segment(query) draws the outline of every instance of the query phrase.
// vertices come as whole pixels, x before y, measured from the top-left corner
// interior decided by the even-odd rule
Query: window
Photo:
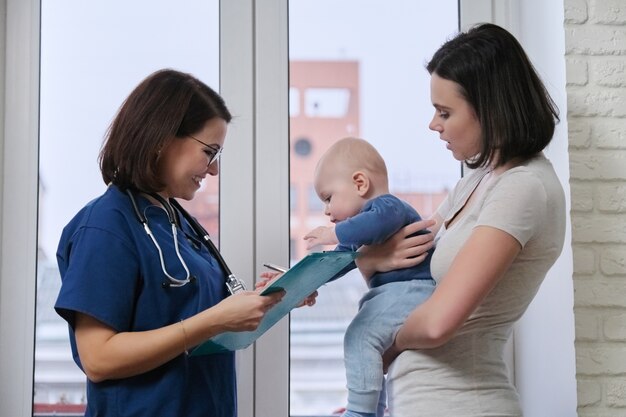
[[[423,65],[443,40],[458,28],[458,8],[456,0],[426,4],[409,0],[395,0],[384,3],[356,0],[306,2],[302,0],[289,0],[289,88],[304,92],[304,112],[290,114],[290,135],[292,147],[297,149],[302,137],[309,138],[311,151],[307,159],[301,158],[298,152],[292,152],[290,162],[290,181],[300,195],[308,195],[308,210],[291,211],[291,242],[300,242],[292,248],[291,257],[293,263],[307,253],[301,237],[315,226],[329,223],[312,185],[315,165],[321,154],[335,141],[346,136],[358,136],[371,142],[386,160],[389,173],[390,191],[413,205],[424,218],[430,216],[460,176],[459,164],[450,155],[436,135],[428,133],[427,125],[433,113],[429,98],[429,77]],[[343,358],[343,335],[348,324],[357,311],[358,301],[367,289],[357,270],[322,287],[315,307],[297,309],[292,312],[290,328],[290,416],[329,416],[345,406],[346,394]]]
[[[323,217],[324,211],[324,205],[317,194],[317,193],[313,185],[314,184],[310,184],[308,188],[308,207],[309,211],[308,215],[311,217]],[[310,226],[310,223],[307,225]]]
[[[350,91],[345,88],[310,88],[306,90],[305,107],[305,113],[307,117],[314,118],[341,118],[346,116],[348,111],[350,99]]]
[[[136,1],[131,3],[120,0],[86,4],[79,0],[44,0],[41,4],[41,76],[40,133],[40,204],[34,392],[34,415],[82,415],[86,398],[84,390],[85,377],[72,360],[66,323],[52,309],[61,283],[55,257],[57,244],[62,228],[81,207],[105,190],[97,164],[97,156],[106,130],[125,97],[145,76],[158,69],[168,67],[192,73],[214,88],[219,89],[219,47],[218,0],[184,0],[173,7],[168,2]],[[186,205],[214,237],[218,231],[218,184],[214,178],[208,178],[192,203]]]
[[[298,199],[297,188],[292,184],[290,187],[289,199],[290,203],[290,211],[293,211],[297,210],[298,206]]]
[[[289,91],[289,113],[290,117],[296,117],[299,115],[300,111],[300,91],[294,88],[290,88]]]
[[[312,149],[312,145],[310,140],[307,138],[302,137],[296,140],[294,144],[294,150],[297,155],[303,158],[308,157],[311,153]]]

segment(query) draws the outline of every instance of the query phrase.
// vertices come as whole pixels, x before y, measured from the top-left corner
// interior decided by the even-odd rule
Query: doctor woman
[[[217,251],[203,239],[205,233],[174,199],[191,200],[207,175],[217,176],[220,156],[231,116],[222,98],[209,87],[191,75],[171,70],[161,70],[151,75],[138,85],[122,105],[107,134],[99,159],[103,180],[108,186],[104,193],[81,209],[63,230],[57,254],[63,284],[54,308],[68,323],[74,360],[87,376],[87,416],[191,416],[232,417],[237,416],[234,356],[232,352],[203,356],[188,356],[189,349],[224,331],[254,331],[267,311],[281,299],[283,292],[265,296],[241,290]]]

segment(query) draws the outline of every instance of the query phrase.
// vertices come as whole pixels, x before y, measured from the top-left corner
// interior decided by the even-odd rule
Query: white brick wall
[[[626,0],[564,0],[568,105],[572,233],[574,266],[578,400],[578,417],[626,417]]]

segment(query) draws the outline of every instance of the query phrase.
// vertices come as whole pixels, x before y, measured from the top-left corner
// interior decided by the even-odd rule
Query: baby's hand
[[[316,246],[321,245],[335,245],[339,242],[335,233],[334,227],[321,226],[314,229],[305,235],[303,239],[307,241],[307,249],[310,249]]]

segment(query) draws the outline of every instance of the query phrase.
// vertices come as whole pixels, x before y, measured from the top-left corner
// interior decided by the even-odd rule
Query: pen
[[[263,266],[265,266],[265,267],[278,272],[285,273],[287,270],[287,268],[273,264],[269,263],[264,263]]]

